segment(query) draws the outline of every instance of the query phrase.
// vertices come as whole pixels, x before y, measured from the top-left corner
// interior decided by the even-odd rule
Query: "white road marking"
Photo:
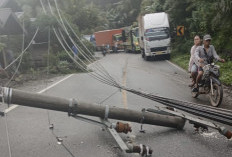
[[[187,73],[185,70],[178,66],[167,60],[165,61],[167,62],[171,65],[175,67],[183,72]]]
[[[126,86],[127,78],[127,73],[128,59],[126,59],[126,64],[124,68],[123,69],[123,81],[122,82],[123,86],[127,87]],[[127,91],[126,90],[122,90],[122,96],[123,100],[124,108],[128,109],[127,98]]]
[[[18,105],[14,105],[10,107],[5,110],[4,113],[7,113],[14,109],[18,107]]]
[[[70,74],[72,75],[68,75],[68,76],[53,84],[42,90],[36,93],[40,94],[43,93],[57,85],[62,82],[73,76],[75,74]],[[18,107],[18,105],[14,105],[10,107],[5,110],[4,113],[7,113],[13,110]]]

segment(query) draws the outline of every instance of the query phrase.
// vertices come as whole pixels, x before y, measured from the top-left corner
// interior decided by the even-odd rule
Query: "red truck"
[[[115,42],[119,42],[120,41],[115,41],[114,42],[115,38],[114,36],[120,34],[122,34],[122,30],[124,29],[115,29],[111,30],[107,30],[96,32],[94,34],[96,42],[96,46],[97,50],[101,50],[103,46],[107,46],[108,45],[110,46],[110,50],[113,50],[115,45]],[[121,40],[120,38],[119,40]]]

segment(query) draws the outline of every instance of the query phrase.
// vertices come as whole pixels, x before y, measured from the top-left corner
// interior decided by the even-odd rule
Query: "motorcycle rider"
[[[191,49],[190,53],[191,55],[189,63],[189,69],[188,69],[191,74],[192,82],[193,83],[189,85],[189,87],[193,87],[195,85],[196,81],[196,79],[198,71],[198,67],[195,62],[195,54],[194,56],[197,47],[200,46],[201,42],[200,36],[198,35],[197,34],[194,38],[194,44]]]
[[[217,54],[215,49],[213,45],[210,45],[212,37],[208,34],[203,37],[203,45],[198,47],[196,50],[195,55],[196,65],[197,63],[198,69],[198,75],[196,79],[196,86],[193,90],[193,92],[198,92],[199,84],[203,75],[203,69],[204,65],[205,65],[209,64],[213,62],[213,59],[216,59],[224,64],[225,60],[220,58]]]
[[[103,44],[102,47],[101,46],[103,56],[105,56],[107,51],[105,44]]]

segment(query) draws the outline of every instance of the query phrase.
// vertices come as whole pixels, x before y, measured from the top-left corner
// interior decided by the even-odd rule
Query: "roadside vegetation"
[[[134,22],[139,13],[140,9],[141,0],[93,0],[71,0],[65,1],[57,0],[61,13],[67,20],[70,24],[77,35],[82,38],[82,40],[91,52],[95,51],[93,45],[82,37],[84,35],[90,35],[97,31],[122,27],[127,26]],[[39,0],[15,0],[21,7],[24,13],[20,18],[21,24],[24,22],[26,33],[24,48],[29,43],[38,27],[40,28],[38,35],[35,39],[35,43],[46,42],[48,41],[48,34],[51,29],[50,51],[50,55],[44,52],[43,66],[39,66],[33,62],[34,58],[30,53],[36,49],[30,48],[27,53],[23,57],[22,63],[18,74],[39,73],[37,74],[47,73],[49,67],[49,73],[56,74],[64,74],[76,72],[81,72],[81,69],[77,66],[75,64],[65,52],[59,42],[56,38],[52,30],[52,26],[58,27],[57,21],[54,16],[44,14],[41,4]],[[22,34],[17,36],[5,38],[3,36],[0,41],[0,50],[10,45],[11,49],[14,53],[13,59],[20,54],[22,47]],[[56,10],[54,1],[50,1],[53,10],[56,14]],[[88,64],[84,57],[78,52],[78,57]],[[73,45],[66,35],[65,37],[70,47],[74,46]],[[73,37],[81,48],[84,49],[78,40],[73,35]],[[87,50],[83,53],[89,53]],[[7,72],[11,73],[14,71],[9,71]],[[47,3],[47,0],[42,2]],[[49,59],[49,66],[48,68],[48,61]],[[45,7],[49,10],[48,6]],[[42,45],[45,47],[48,45]]]

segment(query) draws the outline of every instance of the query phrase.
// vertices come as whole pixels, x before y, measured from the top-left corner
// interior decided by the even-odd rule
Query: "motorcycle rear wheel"
[[[217,107],[221,104],[223,97],[223,90],[222,85],[219,85],[215,83],[213,83],[213,93],[214,93],[212,96],[212,92],[210,89],[209,98],[210,96],[210,101],[212,106]]]

